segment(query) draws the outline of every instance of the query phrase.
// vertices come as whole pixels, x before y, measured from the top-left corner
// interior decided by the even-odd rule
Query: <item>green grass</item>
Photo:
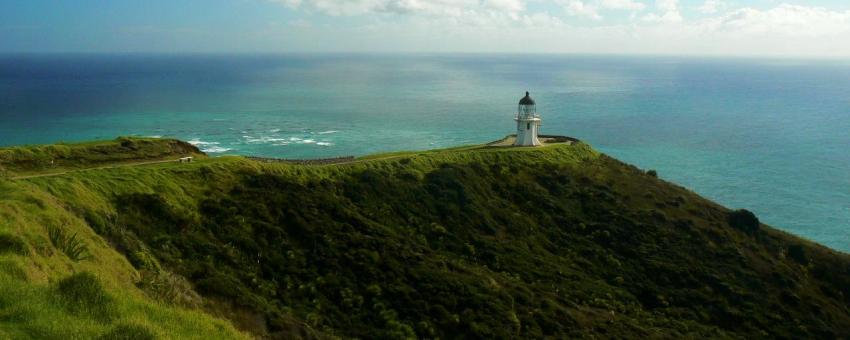
[[[130,137],[121,137],[111,141],[103,141],[69,144],[23,146],[0,148],[0,178],[34,174],[46,172],[60,172],[95,167],[105,165],[117,165],[143,161],[166,159],[173,159],[185,156],[203,157],[203,153],[193,146],[187,143],[172,139],[161,139]]]
[[[136,332],[140,339],[151,334],[156,338],[180,338],[195,339],[204,338],[239,339],[248,337],[233,328],[228,322],[217,319],[199,311],[162,303],[149,298],[136,285],[141,279],[139,272],[129,263],[125,257],[92,229],[81,215],[68,204],[27,181],[13,181],[0,178],[0,292],[0,339],[85,339],[106,338],[128,327],[148,330]],[[83,146],[102,146],[110,143],[88,143]],[[49,147],[37,147],[42,151]]]
[[[395,338],[567,338],[576,337],[619,338],[829,338],[850,336],[850,260],[847,256],[760,224],[749,212],[734,212],[648,173],[596,152],[584,143],[528,148],[459,147],[450,149],[373,155],[345,164],[314,166],[255,162],[238,157],[203,159],[190,164],[169,163],[74,172],[59,176],[0,182],[0,235],[14,235],[9,244],[24,243],[29,252],[0,251],[0,287],[20,296],[0,300],[0,337],[48,337],[63,332],[92,338],[111,335],[227,338],[239,336],[229,327],[197,310],[227,317],[234,324],[257,335],[278,338],[320,337]],[[73,261],[51,242],[47,229],[60,226],[81,238],[93,253],[89,261]],[[87,308],[69,308],[58,288],[64,280],[74,280],[72,299]],[[55,317],[65,321],[55,326],[44,324]],[[100,308],[108,318],[93,317]]]
[[[137,336],[129,339],[148,339],[145,334],[152,335],[156,339],[176,338],[185,339],[206,339],[211,338],[232,339],[245,338],[226,323],[195,311],[183,310],[156,304],[122,290],[110,293],[94,275],[85,273],[72,275],[61,280],[56,285],[38,284],[19,274],[11,275],[3,268],[11,262],[0,262],[0,313],[0,339],[94,339],[99,337],[113,339],[112,335],[131,325],[135,328]],[[18,267],[17,272],[24,271]]]

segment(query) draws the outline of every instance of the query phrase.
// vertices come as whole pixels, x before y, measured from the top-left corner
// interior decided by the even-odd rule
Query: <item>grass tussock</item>
[[[105,334],[98,338],[98,340],[154,340],[159,338],[148,328],[142,325],[127,323],[123,323],[116,326]]]
[[[86,243],[76,232],[71,234],[63,227],[52,226],[47,228],[49,238],[54,247],[55,247],[67,256],[74,261],[80,261],[90,259],[92,256]]]
[[[27,244],[18,236],[6,233],[0,233],[0,254],[8,254],[27,255],[29,251]]]
[[[138,284],[141,289],[149,296],[158,301],[169,304],[190,308],[197,308],[202,305],[203,300],[199,294],[195,292],[191,284],[185,277],[163,270],[156,271],[150,270],[141,270],[141,279]]]
[[[109,320],[115,317],[116,311],[113,299],[109,295],[99,280],[93,274],[86,272],[75,274],[61,280],[56,287],[57,294],[60,304],[73,314],[80,315],[90,316],[100,320]]]

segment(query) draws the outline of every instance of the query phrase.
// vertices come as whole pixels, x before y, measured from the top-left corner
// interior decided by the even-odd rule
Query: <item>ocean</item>
[[[850,249],[850,61],[630,56],[439,54],[379,55],[351,54],[233,55],[76,55],[0,55],[0,145],[12,145],[110,139],[123,135],[175,137],[192,142],[211,155],[237,154],[287,158],[320,158],[402,150],[419,150],[488,142],[513,132],[516,104],[527,89],[535,99],[543,119],[542,133],[574,136],[619,159],[649,170],[729,207],[750,209],[768,224],[843,251]]]

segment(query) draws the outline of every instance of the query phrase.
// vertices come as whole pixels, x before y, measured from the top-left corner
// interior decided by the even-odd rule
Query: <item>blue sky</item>
[[[230,52],[235,53],[338,52],[437,52],[630,53],[720,55],[850,56],[850,2],[835,0],[804,1],[662,0],[186,0],[179,1],[7,0],[0,2],[0,52],[159,52],[163,53]]]

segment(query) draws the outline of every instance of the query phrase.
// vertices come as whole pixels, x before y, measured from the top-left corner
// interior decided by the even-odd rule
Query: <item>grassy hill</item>
[[[687,190],[597,152],[584,143],[529,148],[468,147],[420,152],[377,155],[344,164],[319,166],[261,163],[238,157],[202,158],[191,164],[166,163],[71,172],[56,176],[0,181],[0,289],[14,293],[0,295],[0,336],[49,338],[72,334],[90,338],[129,329],[155,337],[237,338],[243,336],[218,317],[255,336],[277,338],[471,338],[612,337],[829,338],[850,336],[850,257],[763,225],[749,212],[728,210]]]
[[[173,139],[165,139],[130,137],[120,137],[112,141],[99,141],[84,143],[25,146],[0,148],[0,177],[14,175],[42,174],[48,172],[59,172],[103,166],[108,166],[155,161],[187,156],[204,157],[203,153],[193,145],[185,142]]]

